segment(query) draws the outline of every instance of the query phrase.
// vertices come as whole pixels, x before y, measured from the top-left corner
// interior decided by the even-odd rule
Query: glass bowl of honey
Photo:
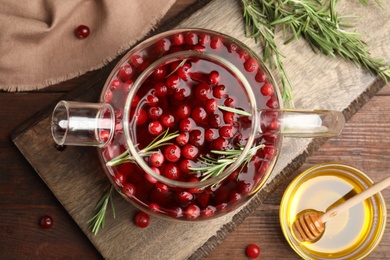
[[[326,163],[313,166],[302,173],[291,182],[287,188],[282,198],[280,206],[280,222],[283,233],[289,244],[298,255],[305,259],[362,259],[369,255],[378,245],[382,237],[385,230],[387,215],[386,205],[383,197],[380,192],[327,221],[325,225],[325,230],[322,236],[314,242],[300,242],[294,235],[291,228],[298,214],[304,210],[313,209],[319,211],[325,212],[329,209],[343,202],[373,185],[373,180],[360,170],[348,165],[337,163]]]

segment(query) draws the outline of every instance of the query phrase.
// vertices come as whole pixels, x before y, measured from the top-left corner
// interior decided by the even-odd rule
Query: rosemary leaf
[[[96,213],[87,223],[90,224],[90,227],[95,236],[96,236],[100,229],[103,229],[105,225],[105,221],[107,210],[107,206],[109,202],[110,201],[114,218],[116,217],[114,206],[112,200],[112,196],[113,186],[111,185],[109,189],[102,197],[97,204],[94,209],[94,211],[98,211]]]

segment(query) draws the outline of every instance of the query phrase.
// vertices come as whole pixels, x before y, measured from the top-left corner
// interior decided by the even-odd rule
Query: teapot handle
[[[59,145],[97,146],[102,147],[109,143],[114,135],[115,119],[114,109],[108,103],[88,103],[69,101],[60,101],[56,106],[52,114],[51,130],[54,141]]]
[[[264,135],[281,135],[289,137],[303,137],[307,138],[318,137],[331,137],[340,135],[341,132],[345,124],[345,118],[342,112],[331,110],[306,110],[286,109],[284,110],[259,110],[258,115],[260,118],[260,122],[258,129],[259,134]]]

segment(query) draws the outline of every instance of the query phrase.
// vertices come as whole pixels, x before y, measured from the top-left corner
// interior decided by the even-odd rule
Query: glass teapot
[[[281,147],[283,136],[300,137],[329,137],[339,135],[344,125],[344,117],[341,112],[326,110],[307,111],[283,109],[281,95],[271,74],[258,56],[242,43],[227,35],[204,29],[178,29],[159,34],[141,43],[126,54],[111,72],[103,88],[98,104],[67,101],[60,101],[53,111],[51,128],[54,141],[60,145],[78,145],[97,146],[102,164],[111,183],[124,198],[140,209],[164,218],[180,220],[204,220],[217,217],[234,210],[245,202],[262,187],[272,171]]]

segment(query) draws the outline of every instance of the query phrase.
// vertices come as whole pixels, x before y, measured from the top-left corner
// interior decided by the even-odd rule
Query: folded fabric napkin
[[[100,68],[128,49],[147,34],[167,12],[176,0],[70,0],[66,1],[56,0],[39,0],[27,1],[1,0],[0,5],[0,89],[10,91],[23,91],[40,89],[78,76],[92,70]],[[90,30],[89,37],[82,39],[76,37],[75,30],[80,25],[86,25]]]

